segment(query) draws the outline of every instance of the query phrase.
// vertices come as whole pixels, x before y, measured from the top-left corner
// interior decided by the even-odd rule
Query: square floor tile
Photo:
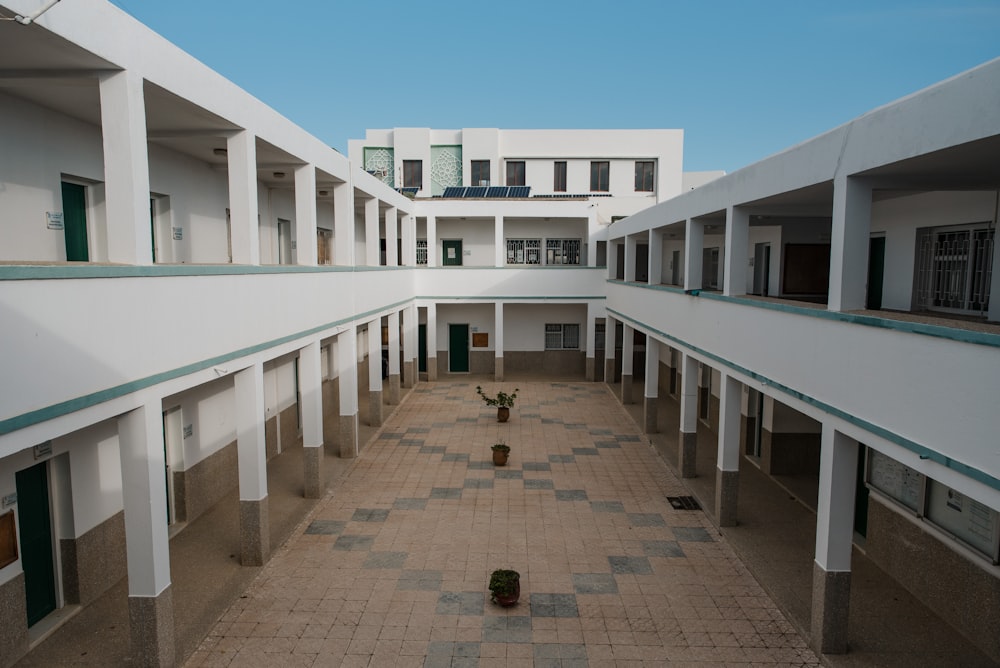
[[[432,430],[428,427],[410,427],[406,429],[406,433],[417,434],[427,434]]]
[[[571,430],[581,430],[586,428],[586,425],[583,423],[564,423],[564,428]]]
[[[323,520],[320,519],[312,521],[306,529],[304,533],[314,535],[333,535],[340,534],[346,526],[346,522],[337,520]]]
[[[484,615],[485,595],[481,592],[442,592],[439,596],[435,614],[444,615],[465,615],[480,616]]]
[[[431,490],[430,499],[460,499],[462,495],[462,488],[447,488],[435,487]]]
[[[413,447],[422,446],[425,444],[425,440],[417,438],[402,438],[400,441],[400,445],[403,446]]]
[[[490,478],[467,478],[464,482],[464,489],[492,489],[494,486],[494,479]]]
[[[595,447],[598,449],[621,449],[619,442],[615,440],[603,440],[601,441],[595,441]]]
[[[512,469],[500,468],[495,471],[495,479],[523,479],[523,472],[520,470]]]
[[[574,588],[577,594],[612,594],[618,592],[617,582],[613,575],[605,573],[595,573],[591,574],[573,574],[572,577]]]
[[[523,462],[522,467],[523,471],[551,471],[551,467],[550,463],[546,462]]]
[[[524,479],[524,489],[529,490],[527,489],[543,490],[554,489],[554,482],[550,479]]]
[[[625,511],[622,502],[618,501],[591,501],[590,503],[592,511],[603,513],[624,513]]]
[[[597,428],[591,429],[588,433],[592,435],[611,435],[612,431],[610,429]]]
[[[366,551],[370,550],[374,541],[374,536],[360,535],[341,535],[335,542],[332,549],[340,551]]]
[[[665,527],[666,523],[661,515],[654,513],[629,513],[628,518],[632,527]]]
[[[637,435],[627,434],[618,434],[614,437],[620,442],[641,442],[641,438]]]
[[[678,541],[689,542],[715,542],[706,529],[699,527],[671,527],[671,530]]]
[[[400,439],[405,435],[402,433],[388,432],[384,432],[379,436],[379,440],[393,440]]]
[[[398,569],[402,568],[408,556],[408,552],[371,552],[361,567],[368,569]]]
[[[384,522],[388,518],[389,510],[384,509],[357,508],[352,517],[352,521],[361,522]]]
[[[469,453],[445,453],[441,460],[444,462],[468,462],[470,457]]]
[[[531,593],[530,598],[530,608],[532,617],[575,618],[580,617],[575,594]]]
[[[586,660],[588,657],[586,647],[583,643],[537,643],[533,649],[533,656],[537,665],[539,660],[554,659],[567,659]]]
[[[585,490],[555,490],[555,499],[562,501],[586,501],[588,498]]]
[[[444,454],[447,450],[445,446],[430,446],[422,445],[418,451],[422,454]]]
[[[540,413],[519,412],[519,417],[526,419],[537,419],[541,417]]]
[[[684,557],[685,554],[680,546],[676,541],[654,540],[650,541],[642,541],[643,552],[647,557],[651,556],[658,557]]]
[[[652,574],[652,569],[647,557],[616,556],[609,556],[608,560],[613,573],[618,574],[634,574],[638,575],[645,574]]]
[[[575,462],[575,455],[557,454],[553,454],[548,457],[550,463],[571,463]]]
[[[393,509],[398,510],[425,510],[427,503],[427,499],[421,498],[397,498],[393,504]]]
[[[484,617],[483,624],[483,642],[498,643],[517,643],[522,644],[531,642],[531,618],[527,616],[503,616],[493,617]]]
[[[400,575],[397,584],[397,590],[424,591],[440,591],[442,584],[443,575],[441,571],[423,570],[404,570]]]
[[[571,449],[573,453],[578,456],[586,456],[599,455],[599,452],[597,448],[579,447],[575,447]]]
[[[494,468],[495,464],[494,465],[491,459],[487,461],[468,461],[468,470],[490,470]]]

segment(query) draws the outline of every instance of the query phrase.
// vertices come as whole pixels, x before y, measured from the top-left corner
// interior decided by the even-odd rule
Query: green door
[[[418,324],[418,372],[427,372],[427,347],[426,324]]]
[[[868,309],[880,309],[882,305],[882,300],[885,254],[885,237],[872,237],[870,241],[870,245],[868,269],[868,285],[866,305]]]
[[[21,562],[25,578],[27,618],[29,628],[56,609],[56,596],[47,472],[47,464],[44,462],[16,473],[16,490],[18,501],[18,518],[20,529]]]
[[[62,182],[62,191],[64,232],[67,261],[89,261],[86,216],[86,200],[85,187],[80,185]]]
[[[443,266],[462,266],[462,239],[457,240],[442,240],[442,247],[443,257],[442,262]]]
[[[449,371],[453,373],[465,372],[469,372],[469,326],[466,324],[449,324]]]
[[[862,536],[867,536],[867,531],[869,496],[869,490],[865,483],[865,464],[867,457],[867,447],[859,443],[858,452],[854,513],[854,530]]]

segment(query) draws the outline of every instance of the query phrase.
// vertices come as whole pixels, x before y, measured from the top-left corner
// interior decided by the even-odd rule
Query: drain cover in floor
[[[691,496],[669,497],[668,495],[667,500],[675,510],[700,510],[700,506],[696,500]]]

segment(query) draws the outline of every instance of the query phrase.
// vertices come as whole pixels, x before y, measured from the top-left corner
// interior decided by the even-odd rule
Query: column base
[[[685,432],[681,431],[679,438],[679,447],[678,452],[679,458],[678,465],[682,478],[691,478],[696,477],[697,432]]]
[[[658,397],[644,397],[644,432],[648,434],[656,433],[658,430]]]
[[[174,611],[172,596],[172,585],[169,585],[156,597],[128,596],[131,665],[154,667],[170,667],[175,665],[175,644]]]
[[[401,380],[399,374],[390,374],[387,379],[389,395],[388,396],[388,402],[392,405],[398,405],[400,401],[401,391]]]
[[[585,361],[585,377],[588,382],[594,382],[596,377],[596,362],[595,358],[591,357],[587,357]]]
[[[614,385],[615,381],[615,358],[605,359],[605,368],[604,381],[609,385]]]
[[[411,388],[415,386],[415,366],[413,360],[408,360],[403,363],[402,377],[403,387],[406,388]]]
[[[349,415],[340,415],[340,458],[355,458],[358,454],[358,436],[357,413]]]
[[[324,449],[321,444],[320,446],[309,446],[303,448],[304,488],[304,497],[314,499],[321,498],[324,490],[323,479],[323,465]]]
[[[382,390],[371,390],[369,393],[369,424],[373,427],[378,427],[382,425],[384,420],[383,413],[383,394]]]
[[[437,357],[427,357],[427,377],[428,381],[436,381],[438,376],[438,372]]]
[[[494,380],[497,382],[502,382],[504,379],[504,361],[503,357],[495,357],[495,363]]]
[[[827,654],[842,654],[847,652],[849,605],[851,585],[851,571],[828,572],[814,561],[811,614],[811,634],[810,645],[816,652]]]
[[[268,497],[258,500],[240,500],[240,522],[241,562],[242,566],[263,566],[269,558],[270,552],[270,545]]]
[[[716,483],[715,500],[716,516],[720,527],[737,526],[738,489],[739,485],[739,471],[726,471],[716,468]]]
[[[633,375],[623,373],[621,377],[621,404],[629,404],[633,403]]]

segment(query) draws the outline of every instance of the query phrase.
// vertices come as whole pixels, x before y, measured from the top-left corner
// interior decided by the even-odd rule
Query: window
[[[654,161],[635,161],[635,192],[654,192]]]
[[[422,188],[422,161],[418,160],[403,160],[403,187],[411,187]]]
[[[508,161],[506,164],[506,186],[525,186],[525,161]]]
[[[984,315],[988,312],[993,255],[994,230],[989,228],[987,222],[963,227],[929,228],[918,230],[917,245],[915,302],[917,307],[922,309]]]
[[[426,239],[418,239],[416,242],[416,265],[428,265],[428,245]]]
[[[478,186],[489,185],[490,181],[490,161],[486,160],[472,160],[471,165],[470,186]]]
[[[579,324],[545,324],[545,350],[573,349],[579,349]]]
[[[541,263],[541,239],[507,239],[507,264],[518,264],[537,265]]]
[[[610,163],[607,161],[591,161],[591,179],[590,190],[593,192],[609,192],[609,175]]]
[[[317,228],[317,265],[332,265],[332,247],[333,235],[332,230],[321,228]]]
[[[581,262],[581,241],[578,239],[548,239],[546,242],[546,264],[551,265],[579,265]]]
[[[554,177],[553,192],[567,192],[567,165],[566,161],[556,161],[554,164]]]

